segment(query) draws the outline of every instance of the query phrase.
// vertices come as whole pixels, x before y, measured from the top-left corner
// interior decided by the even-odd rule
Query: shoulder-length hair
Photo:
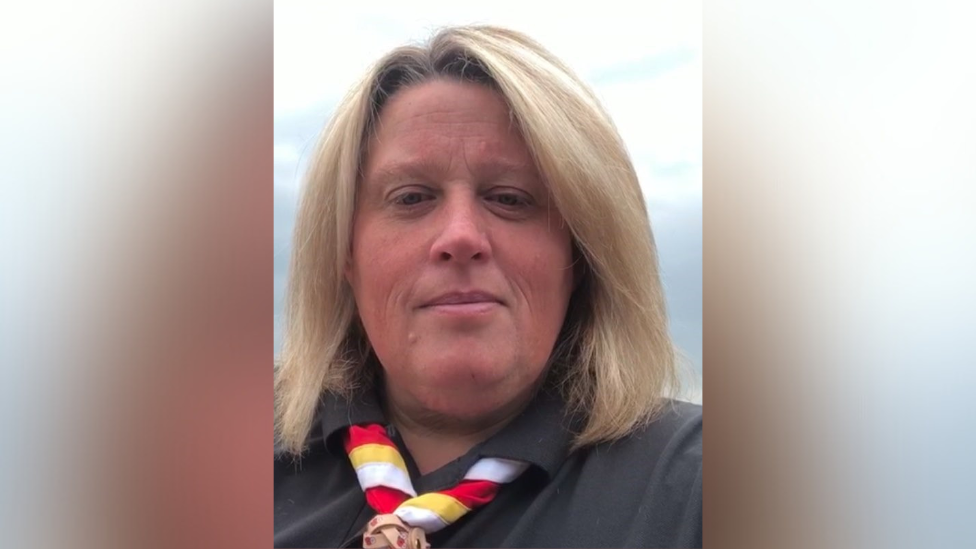
[[[588,87],[551,53],[523,34],[496,27],[452,27],[438,32],[427,45],[398,47],[377,62],[338,106],[312,158],[297,217],[286,302],[285,339],[275,375],[275,435],[278,448],[301,454],[324,392],[348,396],[371,385],[377,367],[342,270],[349,255],[355,200],[366,144],[385,102],[398,90],[437,78],[459,79],[491,87],[504,98],[558,210],[571,230],[580,278],[550,362],[547,382],[560,390],[571,410],[585,418],[573,448],[619,439],[653,418],[677,388],[676,355],[669,334],[655,247],[644,200],[633,165],[611,120]]]

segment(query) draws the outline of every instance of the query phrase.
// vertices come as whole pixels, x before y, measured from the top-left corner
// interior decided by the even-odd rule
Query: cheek
[[[362,237],[355,240],[351,264],[348,270],[348,278],[364,322],[385,321],[392,309],[405,298],[411,271],[410,258],[402,241],[391,239],[387,237],[365,233]]]
[[[523,255],[516,260],[521,267],[518,276],[524,294],[529,301],[528,310],[533,316],[533,321],[547,332],[558,330],[561,326],[573,285],[572,254],[569,235],[560,234],[554,235],[547,234],[538,239],[535,246],[520,245],[513,250]]]
[[[548,240],[543,248],[544,250],[541,267],[547,275],[549,291],[556,295],[559,301],[565,305],[572,290],[574,280],[572,252],[572,240],[568,230],[564,229],[557,233],[548,235]]]
[[[571,254],[568,244],[566,253],[555,247],[546,252],[538,253],[527,263],[528,269],[522,273],[522,292],[526,299],[519,322],[523,348],[530,363],[542,365],[548,361],[565,319],[573,282],[572,269],[567,266],[571,264]]]

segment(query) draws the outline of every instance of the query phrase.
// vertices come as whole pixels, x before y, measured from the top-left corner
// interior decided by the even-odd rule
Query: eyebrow
[[[425,179],[442,176],[447,168],[441,163],[428,158],[391,162],[384,164],[373,170],[365,179],[375,184],[384,185],[406,177]],[[472,167],[472,171],[478,179],[499,179],[508,176],[529,176],[538,179],[540,174],[532,163],[515,162],[504,159],[495,158],[482,162],[478,162]]]
[[[388,162],[373,170],[366,179],[374,182],[378,184],[386,184],[404,177],[423,178],[438,174],[445,171],[443,166],[436,162],[428,158],[420,158],[413,160]]]

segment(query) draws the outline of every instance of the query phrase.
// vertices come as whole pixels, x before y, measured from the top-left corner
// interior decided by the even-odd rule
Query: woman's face
[[[346,272],[363,323],[374,350],[384,369],[387,394],[397,406],[464,421],[481,419],[530,396],[546,365],[563,322],[574,283],[570,233],[556,210],[502,98],[496,92],[476,84],[438,80],[399,91],[385,104],[369,147],[358,194],[350,259]]]

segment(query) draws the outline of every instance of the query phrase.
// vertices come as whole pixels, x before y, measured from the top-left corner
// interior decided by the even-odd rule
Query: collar
[[[567,415],[564,400],[550,389],[543,388],[524,411],[501,430],[483,443],[473,448],[464,458],[496,457],[524,461],[542,470],[551,479],[567,457],[574,434],[574,429],[580,426],[579,422],[573,420]],[[343,431],[351,425],[369,423],[389,425],[374,391],[364,391],[349,400],[329,392],[323,396],[320,414],[322,433],[326,447],[333,452],[343,453],[341,437]]]

